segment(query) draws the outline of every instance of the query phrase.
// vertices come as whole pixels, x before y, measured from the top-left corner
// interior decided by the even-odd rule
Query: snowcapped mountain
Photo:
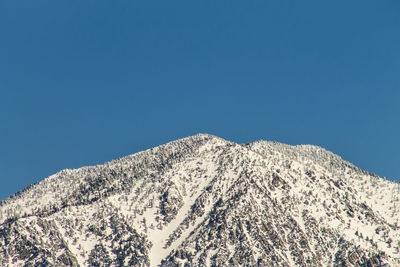
[[[33,185],[0,203],[0,266],[240,266],[400,266],[400,207],[399,202],[400,184],[383,179],[363,171],[323,148],[308,145],[292,146],[274,142],[260,141],[242,145],[230,142],[211,135],[199,134],[96,166],[61,171]]]

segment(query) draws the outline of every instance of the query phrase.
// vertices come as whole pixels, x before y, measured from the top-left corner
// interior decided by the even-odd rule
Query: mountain
[[[0,266],[7,266],[381,266],[400,266],[400,207],[399,202],[400,184],[386,180],[358,168],[334,154],[320,147],[308,145],[292,146],[274,142],[261,141],[240,145],[208,134],[198,134],[96,166],[63,170],[0,202]]]

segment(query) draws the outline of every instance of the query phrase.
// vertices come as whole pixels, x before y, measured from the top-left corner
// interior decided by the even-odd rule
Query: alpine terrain
[[[376,176],[360,169],[336,155],[320,147],[309,145],[292,146],[275,142],[261,141],[245,144],[237,144],[208,134],[198,134],[96,166],[63,170],[0,202],[0,266],[376,266],[400,266],[400,207],[399,202],[400,184]]]

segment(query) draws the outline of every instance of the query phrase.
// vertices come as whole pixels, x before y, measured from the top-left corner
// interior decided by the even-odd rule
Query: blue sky
[[[313,144],[323,146],[362,168],[393,180],[400,178],[400,119],[400,1],[384,1],[155,1],[20,1],[0,0],[0,199],[62,169],[97,164],[199,132],[209,133],[240,143],[261,139],[278,141],[291,144]]]

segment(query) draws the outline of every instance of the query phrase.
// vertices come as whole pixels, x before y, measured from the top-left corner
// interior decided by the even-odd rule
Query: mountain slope
[[[0,203],[0,264],[5,265],[110,266],[178,266],[186,264],[190,266],[299,266],[353,266],[372,264],[371,266],[395,266],[400,264],[400,239],[398,193],[400,189],[399,185],[363,171],[330,152],[316,146],[291,146],[278,143],[262,141],[241,145],[233,143],[211,135],[199,134],[96,166],[62,171],[45,179]]]

